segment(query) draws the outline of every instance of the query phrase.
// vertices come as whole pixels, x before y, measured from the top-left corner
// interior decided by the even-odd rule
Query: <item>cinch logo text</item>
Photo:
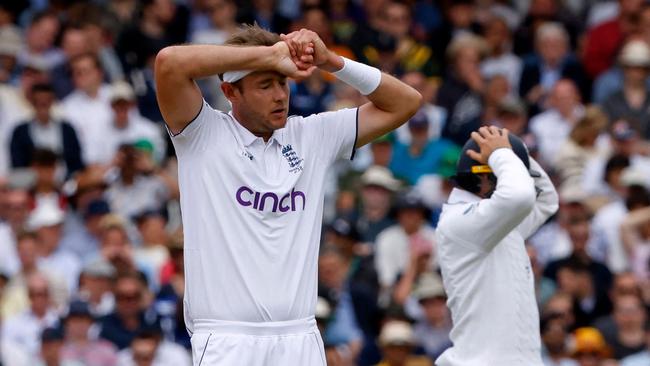
[[[295,211],[300,209],[300,203],[303,211],[305,209],[306,197],[304,193],[293,189],[281,197],[271,192],[264,193],[255,191],[245,186],[241,186],[236,193],[236,199],[239,204],[245,207],[253,206],[251,208],[261,211],[266,211],[277,212],[278,210],[281,212]]]

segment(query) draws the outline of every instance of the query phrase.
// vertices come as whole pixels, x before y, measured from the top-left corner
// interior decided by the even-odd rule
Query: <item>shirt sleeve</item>
[[[534,183],[537,193],[536,201],[531,212],[518,227],[518,230],[522,235],[525,240],[531,235],[551,216],[558,210],[559,204],[559,198],[553,184],[547,174],[537,162],[533,158],[529,158],[531,169],[539,173],[540,177],[534,178]]]
[[[323,158],[330,163],[338,159],[345,158],[352,160],[354,156],[358,130],[358,108],[347,108],[336,111],[320,113],[307,117],[302,120],[302,127],[303,131],[307,136],[307,142],[318,156]]]
[[[220,123],[224,118],[224,113],[214,109],[204,100],[199,112],[180,132],[174,133],[166,126],[177,154],[179,157],[190,154],[205,151],[209,145],[215,143],[214,138],[219,135],[217,130],[224,124]]]
[[[518,227],[531,212],[535,201],[535,192],[533,181],[521,160],[516,156],[512,150],[503,148],[493,152],[488,159],[488,163],[497,177],[497,185],[495,191],[489,199],[483,199],[467,207],[460,217],[454,220],[446,220],[448,226],[439,228],[444,234],[479,247],[487,251],[491,250],[513,230]]]

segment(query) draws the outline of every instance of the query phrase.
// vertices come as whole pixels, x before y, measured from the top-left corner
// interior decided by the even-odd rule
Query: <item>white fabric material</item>
[[[621,239],[620,230],[620,226],[628,212],[628,210],[623,201],[619,199],[608,204],[599,209],[593,219],[592,224],[593,230],[603,236],[607,244],[607,248],[606,265],[615,273],[619,273],[630,269],[630,263]]]
[[[59,320],[59,316],[53,310],[49,310],[43,318],[39,318],[29,310],[5,320],[2,326],[2,335],[4,339],[17,344],[24,348],[30,355],[37,355],[40,351],[40,340],[42,331],[46,328],[56,326]]]
[[[178,158],[178,169],[184,237],[184,256],[186,272],[185,291],[185,322],[191,332],[194,319],[206,319],[254,322],[267,322],[299,319],[314,315],[317,295],[317,263],[323,208],[323,190],[326,173],[336,159],[352,157],[355,142],[357,109],[346,109],[303,117],[289,116],[285,127],[275,131],[267,142],[251,133],[230,115],[213,109],[205,101],[200,113],[183,131],[172,138]],[[256,354],[248,349],[245,353]]]
[[[410,238],[400,225],[394,225],[384,230],[377,236],[376,243],[375,266],[376,266],[379,282],[382,287],[389,287],[393,285],[396,280],[398,275],[408,267],[411,257]],[[430,243],[432,248],[432,253],[429,265],[429,268],[433,270],[437,268],[437,262],[435,256],[435,230],[428,225],[424,225],[412,236],[419,236]]]
[[[249,74],[253,72],[252,70],[241,70],[237,71],[229,71],[224,73],[223,76],[223,81],[225,82],[232,83],[236,82],[240,80]]]
[[[338,79],[355,88],[363,95],[369,95],[380,85],[381,79],[381,72],[379,69],[342,57],[344,61],[344,65],[342,69],[333,73]]]
[[[530,129],[537,139],[539,147],[540,156],[544,163],[551,165],[556,161],[557,154],[563,144],[569,137],[571,131],[574,125],[574,122],[567,120],[554,109],[552,109],[535,116],[530,121]],[[579,116],[584,113],[584,108],[576,108],[574,121],[577,121]]]
[[[104,141],[109,133],[112,116],[112,110],[110,106],[110,86],[104,85],[100,87],[97,97],[92,98],[80,90],[75,90],[61,102],[64,119],[72,124],[77,134],[82,150],[83,161],[87,164],[110,164],[113,158],[112,152],[105,149]]]
[[[326,366],[324,346],[313,316],[306,318],[280,322],[251,323],[226,321],[208,321],[198,320],[196,331],[191,338],[192,351],[194,365],[227,366],[252,365],[295,365]]]
[[[437,231],[438,258],[454,326],[450,334],[454,346],[443,353],[436,361],[437,366],[474,366],[497,365],[520,366],[541,366],[541,342],[539,334],[539,319],[534,286],[534,277],[523,241],[537,230],[558,208],[558,197],[550,180],[537,163],[531,159],[531,168],[541,173],[542,177],[532,179],[523,164],[510,149],[498,149],[490,155],[488,162],[498,179],[496,189],[490,199],[482,199],[464,190],[454,189],[443,209]],[[535,185],[542,191],[536,198]]]
[[[19,260],[16,248],[16,241],[12,230],[8,223],[4,222],[0,222],[0,272],[10,276],[12,276],[20,269],[20,260]]]
[[[168,341],[163,340],[156,349],[152,365],[159,366],[188,366],[192,365],[192,360],[188,351],[178,344]],[[133,354],[130,347],[119,352],[117,364],[119,366],[137,366],[137,363],[133,359]]]

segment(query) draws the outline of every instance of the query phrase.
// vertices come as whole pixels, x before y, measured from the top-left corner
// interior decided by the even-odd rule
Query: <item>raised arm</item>
[[[202,105],[202,95],[195,81],[197,79],[236,70],[275,70],[289,77],[300,78],[310,74],[310,70],[299,70],[289,54],[289,49],[285,42],[279,42],[272,46],[243,47],[208,45],[186,45],[166,47],[158,53],[155,63],[156,94],[160,110],[164,119],[172,133],[179,133],[199,112]]]
[[[364,104],[359,108],[358,123],[358,131],[356,147],[360,147],[389,132],[399,127],[417,112],[422,102],[422,97],[420,93],[408,85],[389,75],[381,72],[377,69],[342,57],[328,49],[316,33],[307,29],[303,29],[282,37],[289,45],[292,55],[295,59],[303,55],[306,49],[313,49],[314,65],[320,68],[333,73],[336,77],[354,87],[369,99],[369,103]]]
[[[532,211],[517,228],[525,239],[534,234],[541,225],[558,210],[559,204],[559,198],[555,188],[551,180],[539,164],[531,157],[529,158],[531,170],[541,173],[539,177],[534,177],[534,184],[537,194],[534,206]]]

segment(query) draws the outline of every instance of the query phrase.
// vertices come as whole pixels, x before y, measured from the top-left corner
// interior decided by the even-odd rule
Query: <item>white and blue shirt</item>
[[[172,139],[178,157],[182,218],[184,229],[185,297],[185,321],[191,332],[194,319],[208,319],[256,322],[295,320],[314,315],[317,296],[317,263],[322,221],[324,180],[328,169],[338,158],[353,158],[357,132],[357,109],[345,109],[302,117],[290,116],[284,128],[276,130],[268,141],[254,135],[240,124],[232,115],[217,111],[204,102],[202,109],[196,118]]]

